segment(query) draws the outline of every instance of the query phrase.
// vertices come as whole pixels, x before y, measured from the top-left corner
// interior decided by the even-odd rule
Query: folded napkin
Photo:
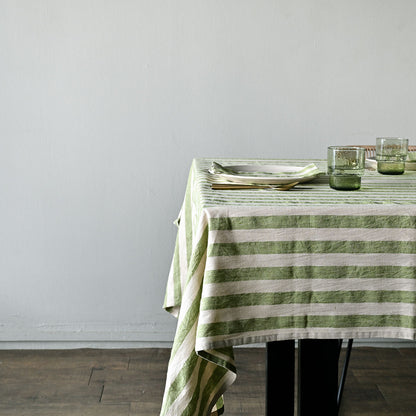
[[[365,159],[365,168],[369,170],[377,170],[377,160],[376,162],[375,158],[369,158]]]
[[[255,177],[260,176],[268,176],[272,178],[285,177],[295,177],[297,178],[306,177],[322,173],[314,163],[309,164],[301,169],[295,170],[286,171],[278,172],[273,172],[255,171],[257,172],[240,171],[230,166],[225,167],[216,162],[212,162],[212,164],[209,170],[210,174],[223,174],[239,176],[251,176]],[[258,167],[261,169],[261,166]]]

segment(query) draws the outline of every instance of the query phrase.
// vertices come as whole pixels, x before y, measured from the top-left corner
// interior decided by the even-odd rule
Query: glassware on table
[[[407,157],[408,147],[408,139],[387,137],[376,138],[376,151],[377,169],[379,173],[386,174],[403,174],[405,169],[405,162]]]
[[[358,190],[361,186],[361,178],[364,173],[365,165],[365,149],[360,147],[346,146],[328,146],[327,160],[329,180],[329,184],[331,188],[339,190]]]
[[[416,151],[411,150],[413,151],[408,151],[407,156],[407,157],[406,161],[409,162],[416,162]]]

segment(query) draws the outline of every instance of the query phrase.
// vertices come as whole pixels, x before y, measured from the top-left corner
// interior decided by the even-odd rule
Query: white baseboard
[[[172,342],[162,341],[3,341],[5,342],[0,341],[0,350],[46,350],[90,348],[97,349],[125,349],[148,348],[172,348]]]
[[[72,349],[87,348],[110,349],[145,348],[171,348],[175,334],[175,318],[161,323],[138,323],[122,324],[101,322],[79,323],[81,322],[32,325],[5,324],[0,322],[0,350],[13,349]],[[398,348],[416,348],[416,342],[409,340],[372,338],[374,339],[354,339],[354,346],[368,346]],[[265,347],[265,343],[240,346],[239,347]]]
[[[93,348],[109,349],[124,348],[171,348],[175,333],[173,327],[168,323],[155,328],[150,324],[133,324],[79,323],[67,323],[65,324],[46,324],[34,326],[23,326],[0,324],[0,350],[11,349],[60,349]]]

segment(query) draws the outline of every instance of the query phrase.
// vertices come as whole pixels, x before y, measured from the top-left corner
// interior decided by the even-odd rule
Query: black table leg
[[[301,416],[335,416],[339,413],[337,408],[338,374],[339,340],[327,340],[307,339],[305,340],[299,340],[298,349],[299,358],[298,363],[298,414]]]
[[[295,340],[288,340],[286,341],[277,341],[266,343],[267,351],[266,391],[266,416],[293,416],[294,412],[294,389],[295,367]]]

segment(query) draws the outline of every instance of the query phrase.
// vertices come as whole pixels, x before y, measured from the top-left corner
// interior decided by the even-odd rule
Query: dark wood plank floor
[[[159,415],[169,354],[169,349],[135,349],[113,350],[80,349],[80,350],[0,351],[0,416],[153,416]],[[416,349],[354,348],[344,393],[341,416],[368,416],[373,415],[416,416]],[[258,348],[237,348],[235,352],[238,371],[237,382],[225,393],[226,409],[225,416],[243,416],[264,415],[265,401],[264,373],[265,365],[265,350]]]

